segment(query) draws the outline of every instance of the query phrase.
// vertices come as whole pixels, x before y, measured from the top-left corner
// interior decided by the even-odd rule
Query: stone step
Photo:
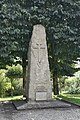
[[[55,99],[56,100],[47,101],[43,101],[39,102],[41,101],[37,102],[36,101],[34,102],[28,102],[28,103],[24,100],[13,101],[13,103],[16,109],[18,110],[22,110],[35,109],[42,109],[55,108],[67,108],[71,107],[71,104],[57,100]]]

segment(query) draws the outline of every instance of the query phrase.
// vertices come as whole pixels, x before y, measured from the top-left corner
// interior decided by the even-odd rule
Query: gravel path
[[[4,111],[2,102],[0,102],[0,120],[7,120],[4,115],[5,112]]]
[[[1,104],[0,105],[0,120],[80,120],[80,108],[75,107],[69,108],[61,108],[49,109],[45,109],[37,110],[39,109],[33,110],[29,110],[19,111],[15,110],[12,104],[10,103],[8,104],[6,104],[2,106]],[[4,108],[4,112],[2,108],[2,107]]]
[[[80,109],[66,109],[68,110],[60,109],[44,109],[42,110],[35,110],[21,111],[14,113],[10,114],[10,113],[5,114],[6,116],[5,117],[10,120],[80,120]]]

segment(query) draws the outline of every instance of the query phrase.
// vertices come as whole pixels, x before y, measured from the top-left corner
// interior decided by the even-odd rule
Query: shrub
[[[13,95],[16,95],[14,96],[18,95],[22,95],[23,93],[22,80],[23,79],[18,78],[16,79],[14,79],[13,84],[14,90],[13,91]]]
[[[67,93],[75,94],[79,94],[80,92],[80,79],[74,77],[70,77],[72,78],[66,79],[65,84],[65,91],[67,91]]]
[[[6,90],[10,88],[10,85],[8,83],[9,79],[2,74],[0,74],[0,97],[5,97],[6,95]]]
[[[14,79],[12,83],[12,89],[11,87],[11,83],[9,81],[10,87],[9,86],[7,90],[6,88],[5,95],[6,96],[11,96],[11,91],[12,93],[12,97],[14,95],[15,96],[24,94],[23,93],[23,89],[21,79]]]
[[[13,65],[12,67],[8,67],[8,71],[6,72],[6,75],[10,79],[10,83],[11,83],[11,88],[9,89],[8,93],[10,93],[11,92],[11,96],[13,96],[15,94],[15,91],[18,94],[20,93],[19,90],[21,91],[18,85],[19,84],[19,81],[16,81],[19,80],[18,78],[21,78],[22,77],[22,69],[20,65],[15,66]],[[18,86],[18,89],[17,89],[17,86]],[[17,90],[16,89],[17,89]],[[19,90],[18,89],[19,89]],[[8,94],[9,95],[9,94]]]
[[[14,67],[12,66],[13,67],[9,67],[9,71],[6,72],[9,73],[10,73],[10,68],[11,70],[11,72],[12,74],[7,74],[10,76],[7,77],[5,76],[6,70],[0,70],[0,97],[5,97],[10,96],[13,95],[11,96],[16,95],[22,95],[23,93],[23,89],[22,84],[23,82],[21,78],[19,78],[18,77],[21,77],[22,72],[20,67],[21,66],[17,66],[17,68]],[[14,77],[12,76],[11,78],[11,75],[14,74],[15,76],[18,75],[17,78]],[[20,69],[19,71],[21,72],[17,72],[16,73],[16,68],[17,70],[18,71],[19,67]],[[12,73],[12,70],[15,69],[14,72],[15,70],[15,72]]]
[[[8,67],[8,71],[6,72],[6,76],[10,78],[21,78],[22,76],[22,69],[20,65],[18,64],[17,66],[13,65],[12,67]]]

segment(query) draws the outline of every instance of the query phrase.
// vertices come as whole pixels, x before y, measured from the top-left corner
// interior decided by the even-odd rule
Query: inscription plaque
[[[47,92],[36,92],[36,101],[40,101],[47,100]]]

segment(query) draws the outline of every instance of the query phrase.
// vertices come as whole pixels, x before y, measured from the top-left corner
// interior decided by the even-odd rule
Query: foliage
[[[4,79],[2,76],[0,79],[0,97],[3,97],[5,93],[5,88],[4,90],[5,86],[4,88],[5,85],[5,82],[3,81]]]
[[[0,70],[0,97],[4,97],[5,95],[6,90],[11,86],[8,84],[9,79],[4,76],[5,75],[5,71],[4,70]]]
[[[14,79],[12,85],[14,89],[13,92],[14,97],[15,96],[22,95],[23,94],[23,90],[22,83],[23,85],[22,80],[23,79],[18,78],[16,79]]]
[[[12,84],[10,80],[9,84],[10,82],[10,88],[7,89],[5,93],[7,97],[8,96],[11,96],[11,91],[14,93],[12,93],[13,95],[12,96],[16,96],[24,94],[23,93],[22,83],[21,80],[22,82],[21,78],[20,81],[17,77],[17,79],[13,79]],[[12,85],[12,90],[11,87],[11,83]]]
[[[18,64],[17,66],[13,65],[12,67],[8,67],[8,71],[6,72],[6,76],[10,78],[21,78],[22,76],[22,69],[20,65]]]
[[[63,75],[72,76],[75,71],[74,66],[72,64],[75,59],[77,59],[78,56],[80,56],[80,44],[79,40],[80,36],[80,32],[79,28],[80,24],[78,20],[80,19],[80,15],[79,13],[80,9],[80,5],[79,1],[73,1],[59,0],[55,2],[52,2],[56,5],[55,6],[53,9],[53,13],[51,12],[52,17],[51,18],[49,23],[48,32],[49,36],[49,40],[51,40],[50,51],[49,50],[50,58],[50,62],[54,64],[53,65],[51,64],[50,63],[51,67],[51,68],[58,76],[62,75],[63,77]],[[52,50],[51,48],[52,46]]]
[[[45,26],[46,28],[47,34],[47,38],[49,43],[53,42],[54,46],[53,50],[50,48],[53,53],[50,54],[50,56],[54,55],[55,61],[53,62],[57,62],[55,66],[54,65],[55,72],[56,68],[58,72],[56,73],[61,74],[72,75],[73,72],[71,73],[73,67],[70,65],[80,54],[79,50],[80,44],[79,40],[80,36],[79,27],[80,29],[80,24],[79,20],[80,16],[79,12],[80,10],[80,4],[78,0],[76,1],[72,1],[60,0],[56,1],[50,0],[52,1],[42,0],[43,1],[37,0],[38,1],[34,0],[26,1],[25,0],[21,1],[22,0],[18,1],[14,0],[10,2],[8,0],[4,1],[2,0],[1,3],[1,27],[1,31],[0,29],[1,35],[1,43],[0,43],[3,47],[1,50],[3,58],[8,56],[8,61],[10,56],[11,58],[11,59],[17,56],[22,58],[23,56],[27,56],[28,44],[28,43],[30,40],[32,30],[32,26],[35,24],[41,24]]]
[[[11,88],[10,89],[8,89],[8,94],[11,93],[11,96],[13,96],[14,93],[14,90],[16,88],[16,90],[19,90],[22,91],[20,90],[21,88],[19,88],[19,85],[18,88],[17,87],[15,87],[15,82],[17,82],[17,81],[15,81],[15,78],[21,78],[22,77],[22,69],[21,69],[21,66],[19,64],[16,66],[13,65],[13,66],[8,68],[8,71],[6,72],[6,75],[7,77],[10,78],[10,82],[11,82]],[[17,86],[18,84],[16,85]],[[14,81],[15,81],[15,82]]]
[[[67,93],[76,94],[80,93],[80,78],[71,77],[71,78],[66,79],[65,82],[65,91],[67,91]]]
[[[80,80],[80,71],[79,71],[74,74],[76,78],[79,78]]]
[[[0,33],[1,33],[0,36],[0,44],[1,48],[0,53],[1,51],[0,59],[2,62],[3,60],[5,64],[10,64],[10,66],[13,62],[14,64],[14,58],[17,59],[17,56],[21,58],[21,59],[20,61],[16,61],[21,63],[21,60],[25,57],[26,59],[27,55],[26,54],[28,46],[27,48],[27,45],[30,38],[29,36],[30,32],[29,26],[27,22],[27,18],[25,18],[29,16],[27,14],[25,10],[25,9],[22,8],[23,4],[21,6],[19,2],[18,4],[18,1],[14,2],[15,1],[11,2],[7,0],[1,0],[0,4],[1,6],[1,11],[0,9],[1,14],[0,19],[1,20],[0,25],[1,26]],[[25,43],[27,44],[24,44]]]
[[[23,68],[25,64],[26,65],[27,54],[28,50],[28,44],[30,40],[31,36],[32,30],[33,25],[37,24],[41,24],[45,26],[46,28],[48,45],[49,47],[49,58],[51,71],[53,74],[54,83],[54,88],[55,86],[58,88],[57,78],[60,76],[66,75],[71,77],[76,70],[73,66],[74,60],[76,60],[80,55],[80,8],[80,4],[79,0],[56,0],[15,0],[11,1],[7,0],[1,0],[0,3],[0,21],[1,19],[0,26],[1,26],[0,31],[0,48],[1,46],[0,53],[0,60],[1,66],[3,63],[3,66],[7,64],[12,64],[14,61],[14,57],[16,60],[18,56],[19,57],[21,58],[19,61],[16,61],[21,63],[21,59],[22,61]]]
[[[3,98],[4,97],[11,96],[11,94],[16,95],[22,95],[23,91],[22,84],[22,79],[18,78],[14,78],[12,79],[5,76],[6,70],[0,70],[0,97]],[[20,66],[19,65],[19,67],[20,67]],[[11,80],[12,80],[12,81],[11,82]],[[11,92],[11,90],[12,90],[12,91]],[[12,92],[13,92],[13,93],[12,94]]]

